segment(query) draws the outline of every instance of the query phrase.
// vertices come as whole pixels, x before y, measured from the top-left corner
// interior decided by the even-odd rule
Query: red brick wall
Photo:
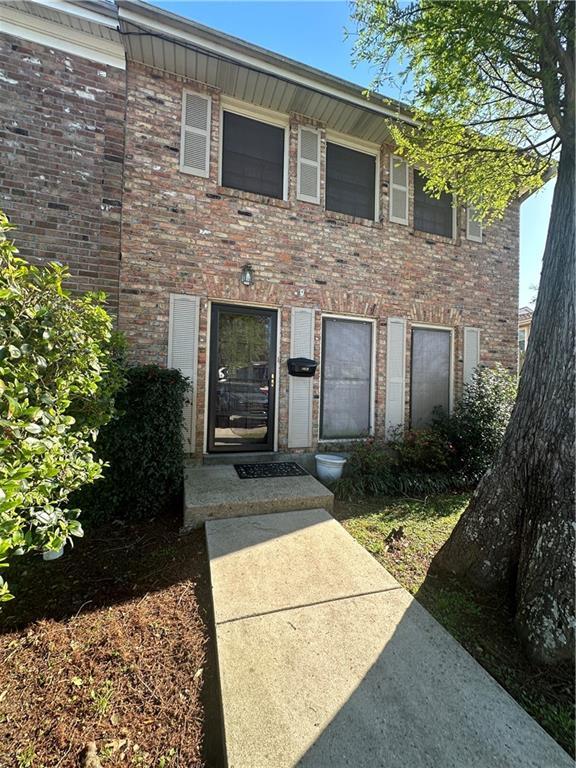
[[[295,199],[297,116],[291,117],[289,201],[283,202],[218,187],[218,157],[220,112],[218,94],[213,94],[211,161],[210,179],[202,179],[178,171],[182,80],[131,64],[128,75],[127,130],[123,221],[120,325],[128,336],[133,356],[144,362],[166,364],[170,292],[202,296],[198,386],[197,452],[203,450],[208,300],[214,299],[268,305],[281,310],[281,365],[278,379],[279,405],[279,448],[285,447],[287,438],[287,377],[284,363],[289,354],[290,307],[298,305],[317,308],[316,357],[320,354],[320,311],[376,319],[376,428],[381,433],[384,417],[385,389],[386,323],[388,316],[407,317],[408,323],[421,322],[452,327],[455,334],[455,389],[461,387],[463,326],[481,328],[481,362],[488,365],[498,361],[515,372],[517,363],[518,205],[511,209],[504,220],[486,229],[483,244],[466,241],[463,211],[460,215],[456,243],[440,237],[423,235],[388,221],[388,153],[384,148],[381,155],[380,222],[370,222],[328,212]],[[255,285],[246,288],[239,283],[240,268],[248,261],[255,267]],[[407,338],[407,399],[409,391],[410,333]],[[315,395],[319,392],[319,378],[315,378]],[[203,88],[189,82],[186,88]]]
[[[22,256],[36,260],[58,260],[69,265],[72,275],[70,286],[77,291],[105,290],[111,309],[116,312],[118,300],[123,153],[124,149],[125,71],[12,37],[0,34],[0,141],[2,156],[0,167],[1,205],[19,229],[14,236]]]

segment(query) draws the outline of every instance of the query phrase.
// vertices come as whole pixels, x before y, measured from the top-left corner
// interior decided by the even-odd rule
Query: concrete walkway
[[[228,768],[287,768],[295,765],[322,768],[567,768],[574,765],[569,757],[408,593],[323,509],[318,509],[206,522],[214,606]]]

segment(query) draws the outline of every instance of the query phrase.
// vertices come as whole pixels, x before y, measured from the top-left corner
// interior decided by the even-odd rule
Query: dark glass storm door
[[[209,381],[209,416],[208,451],[213,452],[244,452],[264,450],[274,450],[274,404],[275,398],[277,313],[273,310],[237,306],[213,304],[212,308]]]

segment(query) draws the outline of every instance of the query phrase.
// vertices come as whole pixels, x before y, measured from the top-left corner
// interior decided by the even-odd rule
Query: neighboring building
[[[533,313],[533,311],[530,307],[526,306],[519,309],[518,314],[518,342],[519,352],[522,360],[526,351],[528,340],[530,335]]]
[[[4,30],[0,82],[10,163],[2,163],[5,206],[21,229],[18,239],[26,256],[69,260],[76,288],[103,287],[118,301],[118,319],[134,360],[178,367],[193,380],[193,398],[187,417],[190,452],[328,449],[370,434],[382,436],[400,425],[424,426],[436,405],[448,409],[476,366],[500,362],[513,373],[517,368],[516,313],[518,286],[519,202],[512,205],[504,219],[483,231],[469,210],[453,205],[451,198],[429,199],[419,174],[393,155],[385,118],[411,120],[406,107],[366,99],[359,87],[143,3],[119,0],[117,9],[105,2],[49,4],[21,2],[0,10]],[[309,357],[320,363],[313,379],[288,376],[287,359]]]

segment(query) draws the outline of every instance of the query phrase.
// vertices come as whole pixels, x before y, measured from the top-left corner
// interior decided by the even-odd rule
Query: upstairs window
[[[222,167],[221,182],[223,186],[280,199],[284,198],[284,177],[285,129],[231,112],[223,111]]]
[[[426,233],[439,235],[450,238],[454,237],[454,220],[453,199],[451,195],[444,193],[437,199],[430,196],[424,191],[425,179],[418,171],[414,169],[414,229]]]
[[[328,141],[326,159],[326,210],[347,214],[357,217],[374,220],[375,212],[376,157],[367,153],[351,149]]]

